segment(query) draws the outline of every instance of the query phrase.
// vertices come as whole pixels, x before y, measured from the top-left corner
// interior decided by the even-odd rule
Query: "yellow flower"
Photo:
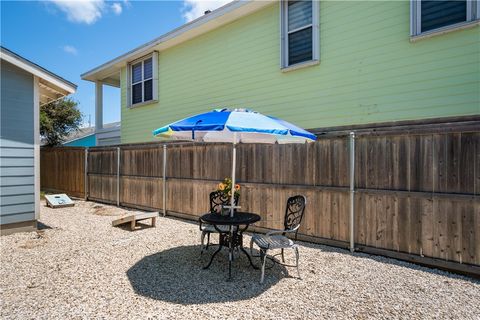
[[[235,190],[240,190],[240,185],[238,184],[235,185]]]
[[[225,185],[222,183],[221,182],[218,186],[218,188],[221,192],[222,191],[225,189]]]

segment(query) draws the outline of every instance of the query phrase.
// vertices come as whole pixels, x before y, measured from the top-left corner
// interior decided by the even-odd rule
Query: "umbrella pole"
[[[232,218],[234,214],[235,198],[235,178],[236,160],[236,133],[234,133],[233,136],[233,142],[232,161],[232,179],[231,198],[231,208],[230,215]]]

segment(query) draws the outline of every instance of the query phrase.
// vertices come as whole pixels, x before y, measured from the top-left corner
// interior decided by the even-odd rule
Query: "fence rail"
[[[350,198],[350,149],[348,136],[328,135],[311,144],[299,145],[262,145],[240,144],[237,149],[237,179],[242,185],[240,204],[243,210],[259,213],[262,217],[259,228],[281,228],[286,198],[299,193],[306,195],[308,200],[305,219],[300,232],[306,239],[347,247],[352,240],[357,249],[469,273],[480,275],[480,131],[457,132],[450,127],[444,132],[399,133],[382,136],[368,134],[360,135],[355,139],[354,160],[354,219],[351,227]],[[159,210],[194,218],[208,210],[208,195],[224,177],[229,177],[231,168],[231,144],[168,143],[148,144],[89,148],[85,160],[85,150],[78,148],[41,149],[42,188],[65,191],[71,195],[123,206]],[[354,231],[351,239],[350,226]],[[164,179],[164,156],[166,175]]]

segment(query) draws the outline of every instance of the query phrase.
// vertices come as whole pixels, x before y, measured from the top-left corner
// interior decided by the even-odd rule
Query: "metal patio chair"
[[[209,197],[210,199],[210,208],[209,213],[215,213],[220,214],[224,206],[230,205],[231,198],[220,191],[215,191],[210,193]],[[206,223],[199,219],[199,225],[201,232],[202,230],[201,237],[201,253],[203,253],[204,249],[207,249],[210,244],[210,233],[218,233],[214,226]],[[216,226],[222,231],[227,231],[229,227],[227,226]],[[235,195],[235,206],[237,206],[239,202],[239,195]],[[207,236],[207,243],[205,247],[205,236]]]
[[[270,231],[265,234],[253,234],[250,244],[250,252],[253,256],[253,244],[255,243],[260,249],[260,257],[262,265],[261,272],[261,278],[260,283],[263,283],[264,279],[266,259],[268,250],[280,249],[282,252],[268,258],[274,262],[282,265],[297,268],[298,277],[301,278],[299,268],[299,254],[298,247],[295,243],[297,236],[298,230],[304,214],[306,203],[306,197],[302,195],[298,195],[288,198],[284,220],[284,230],[274,230]],[[292,249],[295,251],[296,263],[295,265],[289,265],[285,264],[284,249]],[[276,255],[281,255],[282,259],[282,263],[275,259]],[[294,240],[287,237],[286,234],[294,234]]]

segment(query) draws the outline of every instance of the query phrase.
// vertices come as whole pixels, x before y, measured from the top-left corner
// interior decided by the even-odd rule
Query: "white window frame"
[[[421,0],[410,0],[410,34],[412,41],[418,38],[422,38],[447,33],[452,31],[459,30],[474,27],[479,24],[480,20],[480,0],[467,0],[466,7],[466,21],[461,22],[427,31],[422,32],[421,27]]]
[[[135,60],[128,63],[127,74],[128,72],[127,81],[127,86],[128,90],[127,95],[128,107],[135,107],[149,104],[158,102],[158,51],[151,52],[152,53]],[[133,103],[133,85],[137,84],[142,83],[142,101],[137,103]],[[144,98],[144,82],[152,79],[152,99],[145,101]],[[143,78],[144,72],[144,62],[151,58],[152,60],[152,78],[145,79]],[[133,66],[141,62],[141,76],[142,80],[132,83],[133,77]]]
[[[312,65],[319,64],[319,12],[320,11],[319,0],[312,0],[312,23],[308,25],[303,26],[291,31],[288,30],[288,0],[281,0],[280,4],[281,50],[281,59],[280,64],[282,71],[288,71]],[[305,61],[290,65],[288,62],[289,58],[288,45],[288,35],[291,33],[308,28],[308,27],[312,27],[312,59],[308,61]]]

